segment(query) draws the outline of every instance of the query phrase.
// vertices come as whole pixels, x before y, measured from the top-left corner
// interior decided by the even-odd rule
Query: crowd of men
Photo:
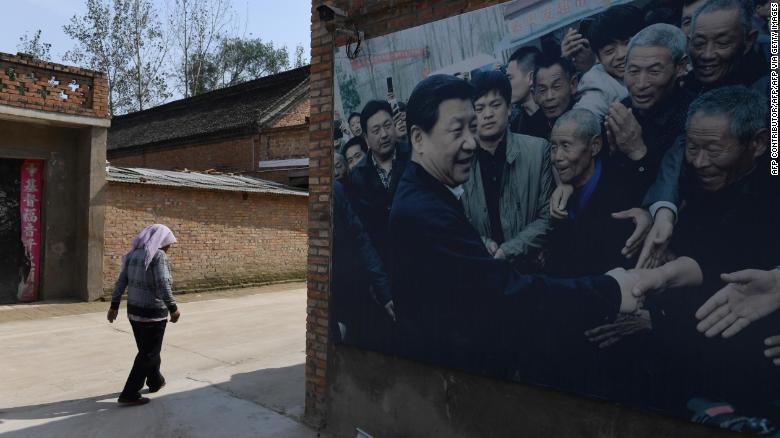
[[[471,371],[541,383],[641,405],[731,429],[765,434],[776,433],[771,420],[780,418],[776,389],[780,368],[780,252],[780,187],[769,171],[767,28],[768,1],[685,0],[681,3],[658,0],[644,10],[630,5],[616,5],[566,31],[559,44],[516,48],[503,68],[474,74],[468,80],[436,74],[418,83],[405,105],[375,99],[347,118],[349,139],[335,152],[333,311],[334,336],[340,341]]]

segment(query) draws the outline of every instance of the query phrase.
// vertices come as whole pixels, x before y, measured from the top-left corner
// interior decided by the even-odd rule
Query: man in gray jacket
[[[538,270],[537,258],[550,229],[549,200],[553,185],[549,154],[549,143],[543,139],[509,132],[508,127],[512,89],[509,80],[498,71],[476,74],[471,82],[476,89],[473,98],[477,120],[478,147],[472,176],[464,185],[463,203],[466,215],[482,237],[490,254],[497,259],[507,259],[523,272]]]

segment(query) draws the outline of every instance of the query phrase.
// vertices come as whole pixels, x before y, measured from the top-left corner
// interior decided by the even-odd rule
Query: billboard
[[[768,68],[761,47],[741,29],[739,2],[689,11],[674,2],[603,0],[515,0],[448,18],[335,49],[334,63],[334,179],[331,337],[337,342],[437,365],[622,403],[718,427],[768,436],[779,431],[780,398],[777,394],[780,358],[780,281],[778,180],[770,178],[766,106]],[[720,41],[702,25],[684,33],[679,25],[684,14],[699,13],[700,23],[725,18],[713,8],[735,9],[734,22],[717,23],[733,31],[732,40]]]

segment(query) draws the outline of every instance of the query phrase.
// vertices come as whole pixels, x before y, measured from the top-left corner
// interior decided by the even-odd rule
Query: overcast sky
[[[52,44],[51,51],[53,61],[61,63],[63,54],[73,46],[73,42],[63,32],[62,28],[74,14],[82,15],[85,10],[86,0],[21,0],[7,1],[3,0],[2,8],[4,20],[0,30],[0,52],[16,54],[20,36],[27,32],[32,35],[36,29],[42,29],[42,40]],[[305,50],[305,58],[309,59],[311,0],[232,0],[238,19],[238,35],[258,37],[265,41],[273,41],[275,46],[287,45],[292,63],[296,45],[302,45]],[[172,4],[172,0],[154,0],[163,15],[166,1]]]

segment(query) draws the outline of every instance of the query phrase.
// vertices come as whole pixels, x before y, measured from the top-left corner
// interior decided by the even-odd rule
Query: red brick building
[[[306,187],[308,183],[308,135],[309,105],[308,92],[310,69],[306,66],[285,72],[165,104],[147,110],[114,117],[108,137],[108,159],[112,165],[124,167],[138,167],[171,170],[212,170],[247,174],[297,187]]]

